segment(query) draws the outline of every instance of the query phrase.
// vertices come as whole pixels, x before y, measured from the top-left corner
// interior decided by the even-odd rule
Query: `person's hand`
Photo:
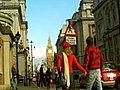
[[[62,71],[62,67],[60,67],[60,73]]]
[[[84,73],[85,77],[87,75],[87,71],[85,71]]]

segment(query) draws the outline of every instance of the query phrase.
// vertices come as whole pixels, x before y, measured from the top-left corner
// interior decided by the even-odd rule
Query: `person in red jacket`
[[[92,37],[88,37],[86,40],[87,45],[85,51],[84,63],[84,67],[88,69],[88,73],[87,82],[86,90],[92,90],[93,85],[95,85],[96,90],[102,90],[101,77],[101,69],[103,65],[104,60],[102,56],[102,54],[99,48],[96,47],[93,42],[93,38]]]
[[[67,84],[67,88],[70,88],[68,90],[70,89],[71,90],[75,90],[74,84],[73,71],[73,66],[72,68],[73,64],[77,65],[75,66],[84,73],[85,76],[87,73],[86,69],[83,68],[79,63],[72,51],[69,43],[67,42],[63,42],[62,46],[63,48],[63,52],[57,56],[59,57],[57,58],[58,60],[57,64],[58,70],[59,71],[64,73],[65,79],[67,83],[66,86]],[[62,88],[64,89],[62,90],[67,90],[67,89]]]

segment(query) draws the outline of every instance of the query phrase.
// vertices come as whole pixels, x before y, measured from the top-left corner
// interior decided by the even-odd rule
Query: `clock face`
[[[50,49],[48,49],[48,53],[52,53],[52,50]]]

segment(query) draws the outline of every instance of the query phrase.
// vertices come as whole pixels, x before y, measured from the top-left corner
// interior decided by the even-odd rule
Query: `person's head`
[[[94,42],[92,37],[88,36],[90,37],[87,37],[86,41],[87,45],[93,45]]]
[[[43,64],[40,66],[43,67]]]
[[[50,67],[48,67],[47,70],[50,71]]]
[[[70,44],[67,42],[63,42],[62,46],[65,53],[68,55],[72,54],[74,52],[72,52]]]

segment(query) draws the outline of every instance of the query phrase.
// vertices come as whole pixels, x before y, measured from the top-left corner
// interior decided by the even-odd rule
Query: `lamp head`
[[[18,42],[21,36],[18,31],[15,35],[15,42]]]
[[[32,44],[33,42],[34,41],[29,42]]]

